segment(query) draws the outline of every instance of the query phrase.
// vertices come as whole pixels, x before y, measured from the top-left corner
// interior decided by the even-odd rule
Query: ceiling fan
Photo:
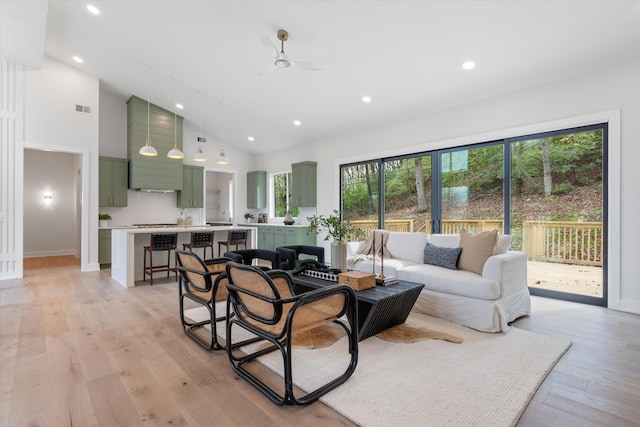
[[[284,68],[295,67],[310,70],[320,71],[325,70],[328,66],[321,64],[294,60],[289,58],[284,51],[284,42],[288,40],[289,35],[287,31],[281,28],[277,33],[277,37],[281,43],[281,47],[280,51],[267,36],[262,36],[261,39],[263,46],[274,53],[275,59],[273,64],[258,74],[260,76],[267,74],[278,68]]]

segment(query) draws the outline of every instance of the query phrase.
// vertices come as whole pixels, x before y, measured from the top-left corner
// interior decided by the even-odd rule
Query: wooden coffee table
[[[424,285],[406,281],[400,281],[395,284],[387,286],[379,286],[355,292],[357,298],[358,332],[358,340],[361,341],[391,327],[405,322]],[[291,275],[294,286],[294,290],[296,294],[331,285],[336,283],[301,275]]]

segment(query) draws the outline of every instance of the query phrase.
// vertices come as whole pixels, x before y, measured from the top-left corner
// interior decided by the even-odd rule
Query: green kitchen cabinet
[[[304,161],[306,162],[303,162],[292,164],[292,186],[291,203],[297,207],[315,207],[317,198],[317,162]]]
[[[109,264],[111,264],[111,244],[112,238],[110,229],[99,229],[99,263],[101,267],[108,267]]]
[[[247,208],[252,209],[262,209],[266,208],[267,190],[267,171],[253,171],[247,173]]]
[[[99,207],[126,207],[128,202],[127,196],[128,190],[128,160],[124,159],[107,157],[99,157]]]
[[[274,246],[273,227],[264,227],[260,226],[262,227],[258,227],[258,245],[257,245],[259,249],[264,249],[273,250]]]
[[[264,227],[260,226],[258,229],[258,248],[263,249],[274,250],[278,247],[292,245],[316,245],[316,235],[312,233],[307,235],[307,227],[276,226]]]
[[[177,193],[177,206],[181,208],[203,208],[203,196],[204,188],[203,184],[204,174],[204,167],[185,165],[183,167],[183,189]]]

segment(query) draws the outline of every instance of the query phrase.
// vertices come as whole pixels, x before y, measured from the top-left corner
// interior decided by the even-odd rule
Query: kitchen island
[[[184,243],[190,243],[190,232],[203,231],[214,231],[214,246],[217,250],[217,241],[226,241],[228,231],[236,229],[249,229],[249,238],[247,242],[247,248],[255,248],[257,244],[257,232],[255,227],[229,226],[193,226],[185,227],[178,226],[174,227],[160,227],[156,228],[144,227],[111,228],[111,277],[124,287],[134,287],[136,281],[143,279],[144,247],[150,245],[150,233],[178,233],[178,249],[182,249]]]

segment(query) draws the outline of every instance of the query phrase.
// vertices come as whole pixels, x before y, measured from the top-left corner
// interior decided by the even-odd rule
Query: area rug
[[[460,338],[464,342],[456,344],[440,339],[404,344],[386,341],[374,336],[359,343],[359,357],[357,369],[347,382],[324,396],[320,400],[360,426],[470,426],[514,426],[543,380],[571,344],[567,341],[530,332],[512,327],[507,333],[482,333],[450,322],[424,315],[412,313],[408,320],[411,325],[439,331]],[[346,337],[333,344],[321,349],[294,349],[293,376],[296,385],[304,390],[310,390],[326,382],[328,377],[344,370],[348,360]],[[282,376],[282,361],[278,354],[272,353],[260,358],[260,362]],[[224,327],[217,330],[224,333]]]

